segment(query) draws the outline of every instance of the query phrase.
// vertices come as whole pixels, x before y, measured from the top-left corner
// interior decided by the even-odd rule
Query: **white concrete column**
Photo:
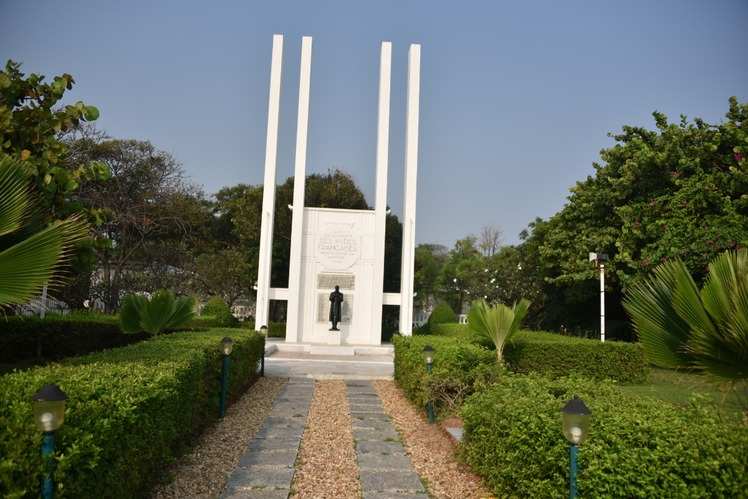
[[[269,293],[271,278],[274,208],[276,185],[276,169],[277,147],[282,65],[283,43],[283,35],[275,34],[273,37],[268,110],[265,164],[260,243],[258,265],[257,298],[256,306],[255,329],[259,331],[262,325],[268,325],[269,303]]]
[[[401,301],[399,317],[400,333],[404,335],[412,335],[414,279],[415,232],[418,142],[420,82],[420,44],[411,44],[408,56],[407,106],[406,125],[405,158],[404,189],[401,276]]]
[[[302,323],[301,282],[301,264],[303,237],[303,228],[307,143],[312,48],[312,37],[304,36],[302,40],[297,128],[294,175],[293,207],[289,272],[288,301],[286,335],[286,342],[294,343],[301,340],[299,332]]]
[[[374,282],[375,288],[372,295],[372,321],[373,325],[372,334],[377,336],[371,338],[372,344],[379,344],[381,340],[381,323],[382,317],[385,244],[388,168],[390,107],[391,67],[391,42],[382,42],[380,52],[379,97],[376,160],[375,222],[375,246]]]

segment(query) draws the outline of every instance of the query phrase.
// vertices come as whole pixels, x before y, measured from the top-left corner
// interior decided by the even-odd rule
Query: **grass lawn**
[[[648,396],[660,399],[678,405],[686,405],[692,397],[697,395],[705,397],[719,406],[728,414],[739,416],[748,406],[748,386],[744,383],[732,389],[725,384],[716,383],[710,378],[701,374],[691,372],[652,368],[648,383],[637,385],[619,385],[624,392],[637,396]]]

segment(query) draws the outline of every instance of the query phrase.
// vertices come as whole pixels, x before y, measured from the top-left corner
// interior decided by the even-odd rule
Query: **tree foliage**
[[[477,238],[471,237],[458,241],[441,268],[437,293],[458,310],[466,302],[482,298],[490,302],[513,302],[524,296],[533,299],[527,322],[534,327],[574,330],[578,333],[597,332],[599,316],[598,272],[586,257],[591,250],[610,255],[606,276],[606,309],[609,336],[620,339],[632,339],[621,302],[624,290],[646,275],[659,264],[679,258],[698,283],[704,278],[709,261],[721,252],[748,245],[748,106],[731,97],[725,120],[711,125],[698,118],[690,121],[683,117],[676,123],[669,122],[662,113],[654,112],[655,130],[625,125],[620,133],[611,134],[616,144],[600,152],[601,161],[594,164],[594,174],[572,187],[566,206],[547,220],[536,219],[522,232],[520,244],[502,248],[490,257]],[[426,262],[429,256],[422,252],[415,257]]]
[[[110,178],[88,182],[78,190],[81,201],[88,207],[99,210],[104,221],[95,228],[97,261],[94,292],[109,311],[115,311],[122,293],[130,291],[153,291],[166,287],[186,292],[191,285],[185,270],[194,245],[209,239],[207,230],[210,226],[210,215],[200,192],[187,183],[181,166],[170,154],[156,149],[150,142],[131,140],[93,140],[86,138],[74,143],[75,155],[106,164],[111,173]]]
[[[43,211],[36,215],[42,215],[42,223],[55,218],[60,219],[82,210],[82,206],[74,194],[80,185],[88,180],[106,177],[108,173],[104,165],[92,161],[77,163],[69,161],[67,145],[59,139],[61,134],[70,131],[84,123],[95,121],[99,116],[99,109],[79,101],[73,104],[59,105],[66,91],[72,89],[75,82],[72,76],[68,74],[53,77],[51,82],[45,82],[45,77],[37,74],[26,75],[21,72],[19,63],[8,61],[4,70],[0,70],[0,151],[24,161],[25,167],[35,187]]]

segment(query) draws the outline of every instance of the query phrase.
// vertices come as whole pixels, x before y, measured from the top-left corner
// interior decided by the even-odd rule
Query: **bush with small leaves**
[[[535,375],[510,374],[502,378],[501,382],[475,394],[466,401],[461,412],[464,423],[465,437],[461,447],[462,456],[475,472],[484,478],[497,497],[566,497],[568,493],[568,445],[562,433],[560,408],[575,395],[580,396],[593,413],[590,435],[580,447],[579,456],[578,492],[581,497],[743,497],[748,489],[748,426],[738,421],[726,421],[715,407],[696,401],[688,407],[679,407],[657,399],[626,394],[612,383],[576,378],[561,378],[554,380]]]

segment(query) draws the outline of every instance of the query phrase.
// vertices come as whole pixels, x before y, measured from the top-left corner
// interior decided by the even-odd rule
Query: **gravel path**
[[[223,419],[205,431],[193,451],[182,458],[165,473],[175,476],[171,483],[159,486],[152,493],[153,499],[211,497],[218,497],[226,482],[228,476],[236,467],[245,448],[245,443],[253,437],[270,411],[274,399],[286,383],[286,379],[262,377],[238,401],[229,407]]]
[[[383,403],[385,411],[392,419],[404,442],[403,442],[417,473],[427,482],[429,491],[433,497],[461,499],[468,498],[488,498],[492,496],[483,485],[481,479],[475,475],[464,465],[457,462],[455,455],[455,447],[450,438],[440,426],[429,424],[422,413],[416,410],[392,380],[378,380],[372,382]]]
[[[361,495],[352,432],[352,425],[346,393],[346,384],[340,380],[316,381],[314,395],[307,420],[307,426],[303,436],[291,490],[293,498],[357,498]]]

